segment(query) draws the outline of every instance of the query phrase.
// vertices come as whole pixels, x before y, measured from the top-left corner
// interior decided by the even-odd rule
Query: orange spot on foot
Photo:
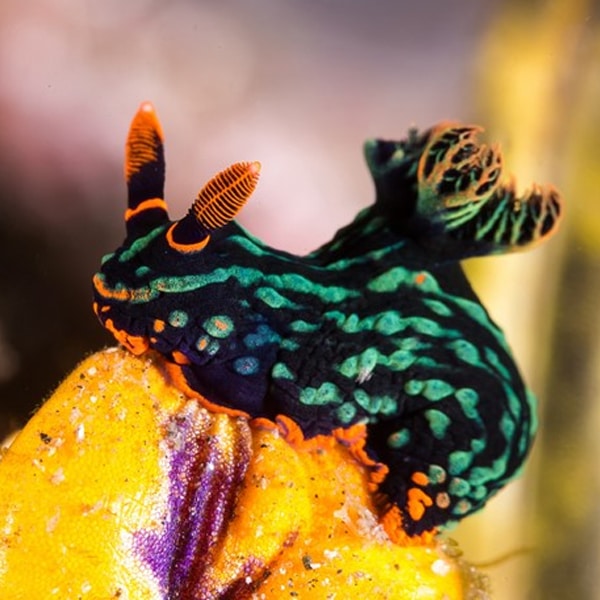
[[[332,431],[333,435],[338,442],[347,447],[353,458],[369,470],[369,488],[374,493],[385,478],[389,471],[388,467],[383,463],[377,461],[370,457],[366,450],[366,442],[367,438],[366,425],[362,424],[357,424],[347,428],[339,428]]]
[[[434,538],[437,533],[436,530],[427,531],[415,536],[409,536],[404,529],[401,512],[397,506],[388,503],[380,519],[380,523],[393,543],[404,546],[409,545],[426,545],[432,543]]]
[[[450,498],[448,494],[444,492],[439,492],[436,496],[435,502],[438,507],[444,509],[450,506]]]
[[[416,484],[422,486],[428,485],[429,483],[429,479],[428,477],[425,473],[421,472],[416,472],[411,476],[411,480]]]
[[[221,331],[226,331],[228,328],[228,324],[221,320],[217,319],[215,319],[212,324],[218,329]]]
[[[129,334],[124,330],[120,330],[116,328],[112,320],[113,319],[108,319],[104,322],[104,326],[112,333],[119,343],[120,343],[131,352],[135,355],[140,355],[147,351],[149,347],[149,342],[147,338],[142,336],[134,336]]]
[[[173,359],[177,364],[181,365],[185,365],[190,364],[190,360],[188,359],[186,355],[179,351],[174,350],[171,354]]]
[[[430,496],[425,493],[421,488],[410,488],[408,491],[407,509],[410,516],[414,521],[419,521],[424,515],[427,507],[433,506],[433,501]]]

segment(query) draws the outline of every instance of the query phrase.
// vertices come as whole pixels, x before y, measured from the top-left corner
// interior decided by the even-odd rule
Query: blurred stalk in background
[[[561,232],[548,246],[528,254],[468,265],[476,285],[497,321],[504,326],[525,375],[540,399],[540,434],[525,476],[480,515],[465,523],[457,535],[466,553],[475,563],[514,553],[490,568],[496,600],[564,599],[600,599],[596,570],[600,563],[600,508],[597,501],[600,484],[600,470],[597,459],[600,453],[600,320],[597,313],[600,296],[600,150],[600,33],[597,18],[598,5],[590,0],[512,1],[504,3],[483,44],[478,85],[478,121],[487,124],[489,138],[502,141],[508,171],[515,173],[518,187],[532,181],[555,183],[565,196],[567,212]],[[521,292],[525,281],[530,290],[525,298]]]

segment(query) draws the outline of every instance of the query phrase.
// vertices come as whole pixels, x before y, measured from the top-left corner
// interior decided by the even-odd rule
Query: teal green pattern
[[[283,414],[297,423],[306,438],[331,434],[334,429],[364,424],[368,457],[386,465],[389,472],[378,490],[401,510],[404,528],[410,535],[444,526],[477,510],[521,469],[536,429],[535,398],[522,381],[502,331],[495,325],[469,285],[459,263],[462,258],[514,250],[536,242],[556,229],[561,204],[553,188],[535,187],[525,198],[516,198],[512,187],[501,184],[498,152],[475,143],[476,128],[445,123],[422,134],[413,131],[401,142],[371,140],[364,147],[375,182],[376,200],[324,246],[303,257],[269,248],[233,221],[210,233],[210,241],[197,252],[183,252],[169,242],[168,232],[173,223],[154,208],[134,214],[125,245],[105,258],[95,280],[96,313],[112,330],[148,340],[148,345],[179,365],[188,386],[217,405],[273,420]],[[157,162],[130,183],[130,195],[138,202],[161,194],[159,182],[153,190],[152,175],[163,167]],[[422,510],[411,503],[410,489],[416,487],[432,501]]]

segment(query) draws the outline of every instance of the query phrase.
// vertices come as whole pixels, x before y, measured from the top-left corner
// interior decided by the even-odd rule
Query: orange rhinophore
[[[212,230],[222,227],[234,218],[254,191],[258,182],[260,167],[260,162],[241,162],[233,164],[213,177],[200,191],[192,207],[193,212],[197,220],[206,228]]]
[[[128,140],[126,147],[125,172],[126,181],[130,182],[133,176],[141,171],[144,166],[150,163],[155,163],[159,160],[163,136],[162,128],[154,110],[153,105],[149,102],[142,103],[131,124]]]
[[[258,182],[260,167],[260,163],[255,161],[235,163],[217,174],[201,189],[187,216],[171,225],[166,234],[166,240],[171,248],[185,254],[194,253],[203,249],[209,242],[211,232],[224,226],[233,220],[254,191]]]

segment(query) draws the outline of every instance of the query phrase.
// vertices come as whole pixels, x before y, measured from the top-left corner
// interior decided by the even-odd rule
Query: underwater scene
[[[600,208],[600,13],[591,0],[366,2],[351,0],[176,2],[27,3],[5,0],[0,23],[0,249],[0,595],[4,598],[309,598],[451,598],[471,600],[600,599],[596,570],[600,560],[599,466],[600,392]]]

